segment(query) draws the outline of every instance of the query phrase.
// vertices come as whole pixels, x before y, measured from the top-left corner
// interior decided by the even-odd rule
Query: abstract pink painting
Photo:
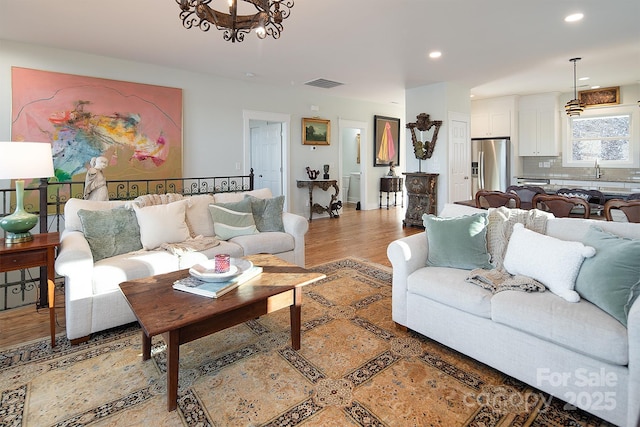
[[[83,180],[91,158],[102,156],[107,158],[108,164],[105,174],[108,180],[173,178],[182,176],[182,89],[21,68],[12,66],[12,141],[48,142],[52,145],[55,174],[58,181]]]

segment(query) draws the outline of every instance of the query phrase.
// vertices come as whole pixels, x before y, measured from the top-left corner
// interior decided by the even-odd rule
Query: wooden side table
[[[309,221],[312,221],[312,217],[313,213],[323,213],[327,211],[332,219],[339,216],[333,212],[332,207],[334,203],[338,201],[339,189],[336,180],[330,180],[320,179],[312,180],[308,180],[297,180],[297,187],[302,188],[307,187],[309,192],[309,202],[310,210]],[[315,186],[325,191],[332,187],[334,188],[335,192],[331,197],[329,205],[325,207],[317,203],[313,204],[313,190]]]
[[[56,253],[55,252],[60,243],[59,232],[49,233],[35,234],[32,241],[7,245],[3,238],[0,242],[0,272],[5,272],[36,267],[46,267],[46,275],[48,286],[48,299],[51,341],[51,346],[55,347],[55,286],[54,282],[55,276],[54,262]]]
[[[380,177],[380,197],[379,208],[382,208],[382,193],[386,191],[386,208],[389,209],[389,193],[394,193],[394,202],[393,207],[397,206],[397,192],[402,192],[403,182],[403,178],[399,177],[390,176]],[[401,207],[403,207],[403,198],[401,195]]]

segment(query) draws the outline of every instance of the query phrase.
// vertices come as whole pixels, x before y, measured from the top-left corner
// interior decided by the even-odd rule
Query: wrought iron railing
[[[254,189],[254,177],[252,169],[249,175],[217,177],[175,178],[140,180],[116,180],[106,182],[110,200],[130,200],[142,195],[151,194],[177,193],[185,195],[246,191]],[[39,226],[31,232],[37,230],[41,233],[63,231],[64,227],[64,205],[69,198],[82,198],[84,193],[84,182],[77,181],[51,182],[43,178],[37,186],[31,185],[25,189],[25,210],[39,215]],[[2,273],[0,277],[0,311],[35,303],[39,308],[47,305],[46,267],[38,269],[21,270]],[[10,188],[0,189],[0,218],[9,215],[15,208],[15,189]]]

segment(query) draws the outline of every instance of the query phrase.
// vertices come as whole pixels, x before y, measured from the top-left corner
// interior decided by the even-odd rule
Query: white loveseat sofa
[[[388,246],[387,253],[393,267],[392,316],[396,323],[424,335],[539,389],[620,426],[635,427],[640,426],[640,302],[638,297],[628,312],[627,327],[583,297],[578,303],[569,302],[549,291],[529,293],[511,289],[495,293],[465,281],[471,271],[457,268],[426,266],[430,249],[425,231],[393,242]],[[546,234],[567,241],[583,241],[591,225],[598,226],[606,232],[632,239],[640,239],[640,224],[635,224],[568,218],[551,218],[546,223]],[[440,213],[440,217],[455,217],[479,213],[475,208],[449,204]],[[635,279],[635,290],[640,293],[640,274]]]
[[[90,245],[83,232],[83,225],[77,211],[107,211],[120,207],[132,207],[132,201],[91,201],[71,198],[65,205],[65,229],[61,236],[61,244],[55,265],[57,273],[65,277],[65,308],[67,337],[74,343],[83,342],[93,333],[135,321],[134,316],[119,288],[119,284],[126,281],[188,268],[201,261],[212,258],[217,254],[224,253],[236,257],[260,253],[271,253],[287,261],[305,267],[305,235],[308,230],[308,222],[304,217],[286,212],[281,213],[284,232],[272,231],[234,237],[198,252],[184,252],[170,251],[160,248],[149,250],[142,249],[94,261]],[[187,196],[187,206],[181,219],[167,213],[162,219],[167,221],[166,227],[170,228],[174,226],[170,221],[183,221],[188,227],[191,236],[215,236],[214,225],[209,209],[210,204],[241,202],[247,194],[262,199],[272,198],[269,188],[243,192]]]

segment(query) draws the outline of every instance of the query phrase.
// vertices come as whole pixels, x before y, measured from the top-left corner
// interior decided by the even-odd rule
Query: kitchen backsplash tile
[[[595,167],[585,168],[580,168],[574,167],[568,168],[562,167],[562,157],[522,157],[523,161],[523,176],[528,177],[557,178],[582,179],[595,179]],[[640,169],[606,168],[601,168],[602,175],[600,180],[604,181],[631,180],[640,180]],[[550,167],[540,167],[540,163],[546,166],[547,162]]]

